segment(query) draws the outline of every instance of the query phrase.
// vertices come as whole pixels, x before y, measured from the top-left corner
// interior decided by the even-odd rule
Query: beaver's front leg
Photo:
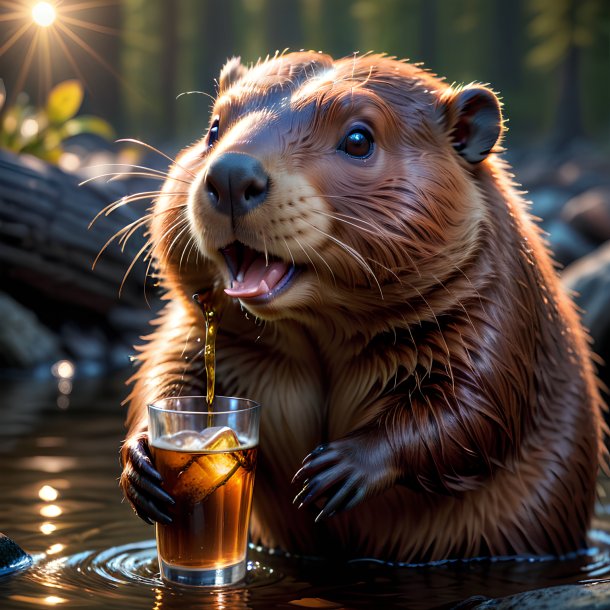
[[[125,496],[138,516],[148,524],[155,522],[169,524],[172,520],[168,513],[170,506],[174,504],[174,500],[161,488],[162,478],[159,472],[155,469],[151,457],[148,442],[148,436],[146,432],[141,432],[126,439],[121,449],[121,461],[123,469],[120,479],[120,484]]]
[[[449,379],[439,381],[437,377],[427,386],[422,384],[407,396],[386,396],[382,402],[367,407],[374,417],[366,426],[344,437],[318,447],[304,459],[303,465],[293,479],[303,487],[294,500],[301,506],[324,504],[317,519],[329,516],[337,511],[352,508],[360,502],[397,484],[404,485],[414,490],[453,495],[481,487],[496,467],[504,465],[510,454],[515,455],[519,450],[515,424],[523,407],[515,394],[501,405],[491,400],[484,387],[475,388],[471,383],[460,387]]]
[[[396,456],[387,440],[371,433],[361,432],[330,443],[320,445],[304,459],[302,468],[295,475],[293,482],[304,486],[293,501],[300,508],[317,502],[325,497],[327,501],[315,520],[331,516],[338,511],[352,508],[366,498],[380,493],[396,483],[401,472],[396,463]]]

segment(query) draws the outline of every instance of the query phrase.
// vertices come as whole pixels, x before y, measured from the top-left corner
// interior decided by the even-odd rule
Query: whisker
[[[168,227],[167,229],[158,239],[154,240],[152,249],[151,254],[160,246],[165,239],[171,232],[179,229],[184,222],[188,223],[188,219],[182,218]],[[169,258],[169,248],[171,248],[171,244],[166,251],[159,254]],[[161,258],[161,256],[158,256],[157,259]]]
[[[314,210],[314,212],[334,219],[349,224],[348,219],[352,221],[361,223],[370,226],[374,231],[377,236],[383,229],[382,227],[372,222],[365,220],[361,218],[350,215],[337,212],[334,214],[326,213],[320,210]],[[363,227],[355,227],[358,228],[362,228],[364,231]],[[355,224],[352,226],[356,226]]]
[[[100,179],[108,177],[115,177],[122,176],[126,177],[131,176],[143,176],[167,179],[167,174],[159,174],[153,173],[153,170],[149,168],[140,168],[137,172],[127,171],[110,171],[94,175],[87,178],[79,183],[78,186],[83,186]],[[92,169],[95,167],[103,167],[101,166],[92,166],[87,169]],[[120,164],[111,164],[115,166]]]
[[[160,211],[153,211],[127,225],[127,227],[132,226],[131,230],[123,235],[117,244],[122,245],[122,250],[123,250],[128,240],[135,232],[139,228],[153,219],[176,209],[180,209],[184,206],[173,206]],[[124,231],[126,227],[121,230]]]
[[[195,327],[195,324],[192,324],[187,334],[182,352],[181,351],[180,358],[182,358],[183,357],[186,351],[191,334]]]
[[[294,240],[295,240],[310,262],[314,269],[316,276],[317,276],[318,284],[321,284],[321,282],[317,267],[311,258],[307,253],[303,246],[297,238],[293,236]]]
[[[378,237],[381,231],[381,227],[373,227],[377,230],[372,230],[358,225],[343,218],[340,218],[331,214],[325,213],[319,210],[315,210],[315,213],[318,214],[335,219],[336,220],[343,223],[356,228],[369,234],[374,235]],[[361,219],[353,219],[358,221]],[[369,222],[365,224],[370,224]]]
[[[88,227],[89,230],[102,215],[108,216],[119,208],[137,201],[151,199],[158,195],[166,194],[169,195],[189,195],[185,192],[181,192],[163,193],[163,191],[146,191],[144,192],[137,193],[130,195],[124,196],[100,210],[89,224]],[[186,201],[180,204],[180,208],[187,205]]]
[[[180,164],[174,159],[155,147],[151,145],[136,139],[130,138],[126,138],[117,140],[117,142],[126,142],[136,144],[144,147],[152,151],[157,153],[165,158],[190,175],[194,178],[197,176],[194,173]]]
[[[138,219],[124,227],[111,236],[100,250],[97,255],[92,265],[92,269],[96,269],[95,268],[100,258],[105,251],[115,239],[120,238],[125,233],[129,231],[134,224],[139,223],[143,219]]]
[[[265,262],[267,268],[269,265],[268,249],[267,248],[265,233],[261,232],[262,237],[263,241],[264,248]]]
[[[146,225],[153,215],[152,214],[148,214],[127,226],[133,225],[129,231],[123,234],[117,243],[121,247],[121,251],[123,252],[130,237],[132,237],[135,232],[143,226]]]
[[[143,283],[143,293],[145,301],[150,310],[151,306],[147,296],[146,288],[147,286],[147,281],[153,261],[153,257],[148,255],[148,264],[145,273]],[[143,260],[147,259],[145,256]],[[149,253],[150,255],[150,250]]]
[[[131,177],[141,177],[159,180],[164,176],[145,171],[129,172],[124,171],[122,172],[108,172],[91,177],[79,183],[79,186],[83,186],[96,180],[104,178],[109,178],[106,183],[108,183]],[[191,184],[185,181],[180,181],[186,184]]]
[[[205,91],[193,90],[194,91],[189,91],[181,92],[181,93],[177,95],[176,100],[184,96],[194,94],[200,94],[206,96],[210,98],[212,102],[216,103],[216,98],[212,95]]]
[[[192,255],[193,249],[195,252],[195,264],[196,266],[199,262],[199,248],[198,250],[196,239],[194,235],[189,239],[190,246],[186,261],[187,266],[189,264],[191,253]]]
[[[303,219],[308,225],[335,243],[354,258],[360,265],[361,267],[371,275],[376,284],[382,299],[384,298],[381,286],[375,274],[370,266],[362,256],[362,255],[349,245],[323,231],[314,225]]]
[[[171,178],[176,181],[191,185],[191,182],[183,179],[172,177],[169,171],[149,167],[135,164],[123,163],[106,163],[104,164],[98,164],[86,167],[89,169],[119,167],[123,167],[131,169],[142,170],[149,173],[157,175],[164,178]],[[89,178],[80,184],[86,184],[86,183],[96,179],[102,176],[96,176]],[[132,175],[128,172],[125,172],[126,175]],[[124,172],[115,172],[119,174]]]
[[[118,294],[120,299],[122,292],[123,288],[126,280],[137,261],[147,248],[151,246],[154,240],[149,239],[142,247],[135,256],[128,268],[124,276],[120,286]]]
[[[167,249],[165,254],[166,258],[169,258],[171,253],[172,248],[174,248],[177,243],[179,239],[185,232],[185,231],[189,230],[190,226],[187,219],[183,218],[171,228],[178,231],[169,245]]]
[[[101,249],[97,255],[91,268],[94,269],[99,259],[103,253],[115,239],[122,238],[123,235],[131,230],[135,224],[141,224],[144,219],[148,221],[156,217],[182,207],[184,206],[174,206],[176,207],[167,208],[158,212],[151,213],[144,216],[133,221],[118,231],[112,236],[108,240]]]
[[[336,213],[340,216],[346,217],[344,218],[339,217],[332,214],[322,212],[321,210],[314,210],[314,213],[323,215],[329,217],[358,229],[363,232],[373,235],[379,240],[387,231],[377,225],[359,218],[344,214]],[[403,249],[402,254],[407,257],[412,267],[421,278],[421,272],[413,259],[406,250]],[[367,224],[375,229],[375,232],[350,222],[345,218],[348,218]],[[374,259],[367,257],[367,259],[375,263],[393,275],[401,282],[400,278],[391,270]],[[380,241],[386,241],[391,244],[392,243],[388,236]]]
[[[285,238],[282,238],[285,244],[292,261],[293,266],[296,266],[295,260],[290,248]]]
[[[186,253],[187,249],[190,245],[189,253],[189,255],[192,250],[192,242],[194,239],[194,235],[191,235],[187,241],[183,249],[179,262],[179,273],[181,272],[182,264],[184,256]],[[186,263],[188,266],[189,259],[187,255]]]
[[[325,264],[329,271],[333,280],[334,285],[336,286],[337,284],[336,277],[333,270],[332,269],[328,263],[324,258],[316,249],[309,245],[309,248],[319,257],[321,261]]]

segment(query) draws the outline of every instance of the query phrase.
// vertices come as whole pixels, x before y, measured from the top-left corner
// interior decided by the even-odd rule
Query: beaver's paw
[[[155,521],[164,524],[168,524],[172,521],[167,512],[167,506],[174,504],[174,500],[158,485],[162,481],[162,477],[154,467],[149,453],[147,435],[143,433],[126,440],[121,449],[121,461],[123,465],[123,470],[120,480],[120,484],[127,499],[138,516],[150,525]]]
[[[316,516],[316,521],[331,516],[339,511],[351,509],[364,499],[380,492],[394,483],[393,469],[389,467],[392,460],[388,446],[380,447],[377,442],[372,450],[367,450],[368,443],[363,443],[359,437],[351,437],[320,445],[304,459],[302,467],[293,478],[293,483],[303,484],[303,488],[294,499],[299,508],[313,504],[323,505],[321,512]]]

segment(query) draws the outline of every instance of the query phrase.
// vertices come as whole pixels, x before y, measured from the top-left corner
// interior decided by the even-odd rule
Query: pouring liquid
[[[203,314],[205,323],[205,334],[204,361],[206,376],[206,399],[209,411],[214,401],[215,391],[215,363],[216,359],[215,350],[216,337],[218,329],[220,315],[219,310],[214,304],[211,291],[207,291],[204,293],[193,295],[194,300],[197,302]]]

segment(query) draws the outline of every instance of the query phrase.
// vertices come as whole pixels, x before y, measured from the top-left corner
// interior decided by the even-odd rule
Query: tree
[[[529,55],[529,63],[534,67],[547,71],[555,70],[558,78],[557,100],[554,112],[554,120],[551,138],[553,147],[560,148],[585,135],[583,119],[582,90],[582,71],[583,49],[592,44],[598,31],[597,24],[603,8],[604,0],[533,0],[533,15],[530,25],[530,33],[535,43]]]

